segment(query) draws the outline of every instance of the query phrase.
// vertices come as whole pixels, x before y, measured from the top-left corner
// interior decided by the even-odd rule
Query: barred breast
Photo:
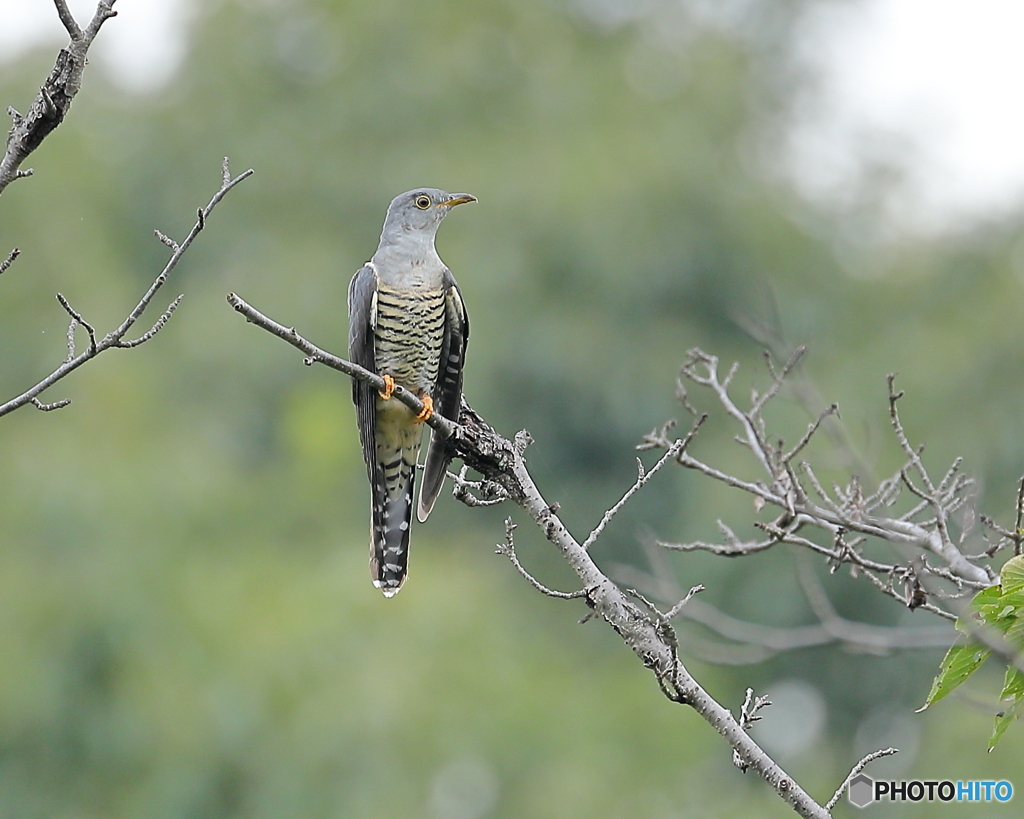
[[[397,383],[411,390],[431,392],[436,382],[444,329],[445,305],[443,290],[396,289],[379,281],[377,292],[375,342],[375,353],[378,372],[391,374]]]

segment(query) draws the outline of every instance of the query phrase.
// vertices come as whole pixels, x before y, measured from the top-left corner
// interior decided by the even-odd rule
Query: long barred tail
[[[394,452],[394,461],[379,464],[371,492],[371,534],[370,567],[373,584],[387,597],[393,597],[401,588],[407,575],[411,519],[412,518],[416,452]]]

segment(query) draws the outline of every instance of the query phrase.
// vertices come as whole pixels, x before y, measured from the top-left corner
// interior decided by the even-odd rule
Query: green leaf
[[[1000,610],[998,619],[993,624],[1005,633],[1008,641],[1016,648],[1024,647],[1024,555],[1019,555],[1008,560],[1001,569],[1001,587],[1002,593],[999,600]]]
[[[1004,681],[1004,687],[1000,696],[1000,700],[1006,700],[1011,698],[1018,699],[1024,698],[1024,673],[1015,667],[1011,667],[1007,671]]]
[[[1024,591],[1024,555],[1018,555],[1008,560],[1003,566],[1001,570],[1001,584],[1004,595],[1016,592]]]
[[[1024,710],[1024,673],[1012,666],[1007,669],[1004,681],[1004,686],[1000,696],[1003,709],[996,717],[992,735],[987,750],[992,751],[1012,721],[1019,718]]]
[[[1006,641],[1013,647],[1019,650],[1024,648],[1024,616],[1022,616],[1022,610],[1018,610],[1018,614],[1010,625],[1006,632]]]
[[[976,594],[961,616],[956,620],[956,628],[963,633],[970,635],[976,628],[976,621],[981,620],[991,623],[994,619],[994,613],[999,609],[1002,592],[1000,586],[996,585],[985,588]]]
[[[990,654],[990,650],[975,644],[953,645],[947,653],[940,666],[940,670],[934,681],[925,703],[920,710],[927,708],[947,695],[961,684],[983,664]]]
[[[1004,590],[1000,600],[1003,605],[1012,607],[1020,611],[1024,610],[1024,590],[1018,590],[1007,592]]]

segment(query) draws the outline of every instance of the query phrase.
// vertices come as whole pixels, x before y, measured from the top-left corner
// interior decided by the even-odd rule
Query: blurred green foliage
[[[929,707],[958,688],[983,665],[993,651],[977,638],[976,631],[979,626],[991,628],[994,635],[1000,633],[1014,652],[1021,650],[1024,631],[1024,556],[1018,554],[1008,560],[1000,569],[1000,583],[986,588],[974,595],[964,612],[957,619],[956,626],[967,638],[961,638],[948,650],[922,708]],[[1024,710],[1024,673],[1008,662],[1003,686],[999,696],[1000,702],[988,748],[993,750],[1010,724],[1018,719]]]
[[[767,173],[756,145],[787,118],[801,75],[791,70],[794,22],[807,2],[748,2],[717,18],[708,4],[591,0],[220,2],[198,4],[185,65],[163,92],[130,97],[93,66],[68,119],[31,159],[37,175],[9,187],[0,203],[0,256],[16,244],[24,254],[0,281],[0,382],[4,399],[34,383],[64,357],[66,319],[52,295],[59,290],[103,333],[126,314],[167,257],[152,229],[180,238],[217,185],[221,156],[257,173],[227,198],[167,288],[186,297],[165,331],[139,350],[105,354],[44,397],[75,399],[57,415],[21,410],[0,423],[0,818],[71,817],[631,817],[792,815],[766,786],[736,771],[719,736],[685,709],[673,707],[616,637],[596,623],[575,624],[585,609],[539,597],[492,550],[507,510],[467,510],[447,500],[415,534],[409,586],[389,604],[370,586],[366,565],[367,493],[346,382],[326,370],[304,368],[292,349],[244,324],[223,301],[229,290],[335,352],[344,350],[347,280],[374,249],[387,203],[395,193],[422,184],[473,192],[481,203],[445,222],[438,248],[460,281],[472,318],[467,397],[501,431],[532,430],[534,474],[576,533],[584,536],[635,477],[632,447],[647,430],[684,411],[673,400],[675,372],[690,345],[741,361],[740,390],[763,378],[762,343],[811,346],[798,380],[817,407],[784,395],[772,417],[792,441],[819,407],[838,400],[866,483],[892,469],[901,457],[887,435],[884,374],[899,371],[905,424],[938,472],[959,454],[982,483],[981,509],[1007,519],[1024,456],[1018,421],[1024,394],[1024,291],[1011,251],[1024,231],[1019,217],[873,252],[852,268],[837,261],[838,220],[811,210]],[[989,757],[984,754],[992,713],[953,702],[907,718],[924,696],[941,650],[871,658],[828,647],[780,656],[757,667],[714,668],[693,657],[693,671],[719,700],[738,708],[744,687],[801,678],[824,696],[827,730],[779,761],[824,800],[883,725],[910,726],[893,770],[921,777],[1013,779],[1023,740],[1013,730]],[[671,540],[714,536],[717,516],[741,530],[753,515],[748,501],[696,477],[667,471],[635,498],[594,549],[600,563],[647,565],[637,537],[646,527]],[[809,622],[788,553],[726,561],[695,554],[671,563],[682,589],[701,581],[708,599],[738,617],[782,626]],[[879,623],[927,624],[853,579],[824,578],[841,614]],[[50,47],[3,67],[0,101],[25,107],[54,59]],[[758,476],[723,419],[713,417],[693,451],[734,472]],[[516,541],[524,562],[550,585],[572,588],[573,576],[525,526]],[[819,442],[818,456],[838,476],[850,460]]]

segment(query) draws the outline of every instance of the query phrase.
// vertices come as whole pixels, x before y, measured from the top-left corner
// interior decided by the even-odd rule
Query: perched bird
[[[381,393],[361,380],[353,379],[353,391],[364,458],[371,487],[370,564],[372,582],[388,597],[395,596],[406,579],[416,465],[424,423],[434,411],[457,422],[461,399],[464,364],[469,325],[464,303],[453,275],[437,254],[434,243],[437,227],[455,205],[477,201],[470,194],[450,194],[437,189],[423,188],[402,193],[391,201],[376,253],[353,277],[348,292],[350,360],[383,377],[386,387]],[[428,517],[442,486],[449,460],[444,441],[433,431],[424,466],[417,516],[422,523]],[[420,396],[425,406],[419,416],[391,397],[396,384]]]

